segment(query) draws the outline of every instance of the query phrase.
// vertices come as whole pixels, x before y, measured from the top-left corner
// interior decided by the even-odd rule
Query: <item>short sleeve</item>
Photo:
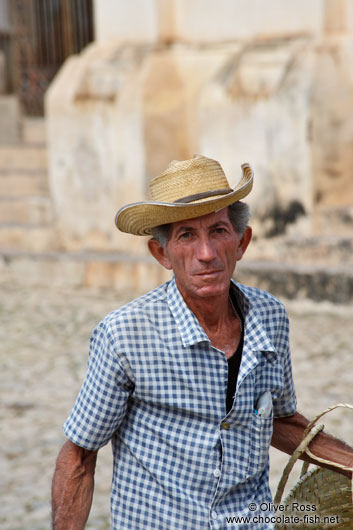
[[[72,442],[88,450],[97,450],[107,444],[121,423],[126,413],[128,399],[133,388],[133,383],[127,374],[128,370],[124,369],[124,358],[119,358],[114,338],[109,326],[109,322],[102,321],[93,332],[90,341],[90,350],[87,374],[74,406],[63,427],[66,435]]]

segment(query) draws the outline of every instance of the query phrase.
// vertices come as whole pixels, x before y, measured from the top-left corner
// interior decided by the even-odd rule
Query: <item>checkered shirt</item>
[[[212,346],[207,335],[185,303],[174,279],[108,315],[92,333],[87,375],[72,411],[64,426],[65,433],[74,443],[89,450],[97,450],[111,441],[114,459],[111,499],[111,530],[218,530],[232,527],[226,517],[266,515],[263,511],[249,511],[248,504],[272,503],[268,481],[268,456],[274,417],[286,416],[296,413],[296,402],[291,367],[288,334],[288,320],[283,305],[271,295],[263,291],[232,283],[245,317],[245,338],[233,408],[226,414],[228,366],[224,353]],[[271,417],[263,418],[253,412],[258,399],[267,390],[272,391],[273,411]],[[237,529],[273,529],[272,523],[235,523]]]

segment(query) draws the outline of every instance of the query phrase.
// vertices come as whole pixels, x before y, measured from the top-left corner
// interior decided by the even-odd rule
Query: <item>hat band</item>
[[[197,200],[214,196],[223,195],[229,194],[229,193],[233,192],[233,190],[229,188],[225,188],[217,190],[204,192],[203,192],[187,196],[183,198],[173,201],[176,203],[189,203],[194,201]]]

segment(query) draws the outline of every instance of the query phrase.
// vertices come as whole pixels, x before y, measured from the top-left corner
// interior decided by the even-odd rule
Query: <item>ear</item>
[[[252,238],[252,228],[248,225],[239,243],[239,245],[237,249],[236,254],[237,261],[239,261],[243,256]]]
[[[172,269],[171,263],[164,248],[157,239],[152,238],[148,242],[148,247],[150,252],[155,259],[164,267],[168,270]]]

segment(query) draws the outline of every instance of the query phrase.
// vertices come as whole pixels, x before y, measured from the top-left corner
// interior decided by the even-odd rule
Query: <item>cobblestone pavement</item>
[[[0,526],[2,530],[47,530],[50,526],[50,486],[56,456],[64,440],[61,427],[72,405],[85,372],[90,331],[105,314],[130,299],[133,295],[87,289],[66,290],[24,287],[2,283],[0,287],[0,344],[1,370],[0,374],[1,402],[0,496]],[[353,402],[352,377],[353,372],[352,349],[352,326],[353,308],[296,301],[287,304],[292,326],[292,350],[299,409],[309,417],[337,402]],[[99,454],[94,502],[87,528],[97,530],[109,528],[109,494],[111,467],[110,447],[106,447]],[[340,409],[324,422],[333,433],[353,443],[351,412]],[[276,450],[271,450],[271,487],[274,489],[287,458]]]

